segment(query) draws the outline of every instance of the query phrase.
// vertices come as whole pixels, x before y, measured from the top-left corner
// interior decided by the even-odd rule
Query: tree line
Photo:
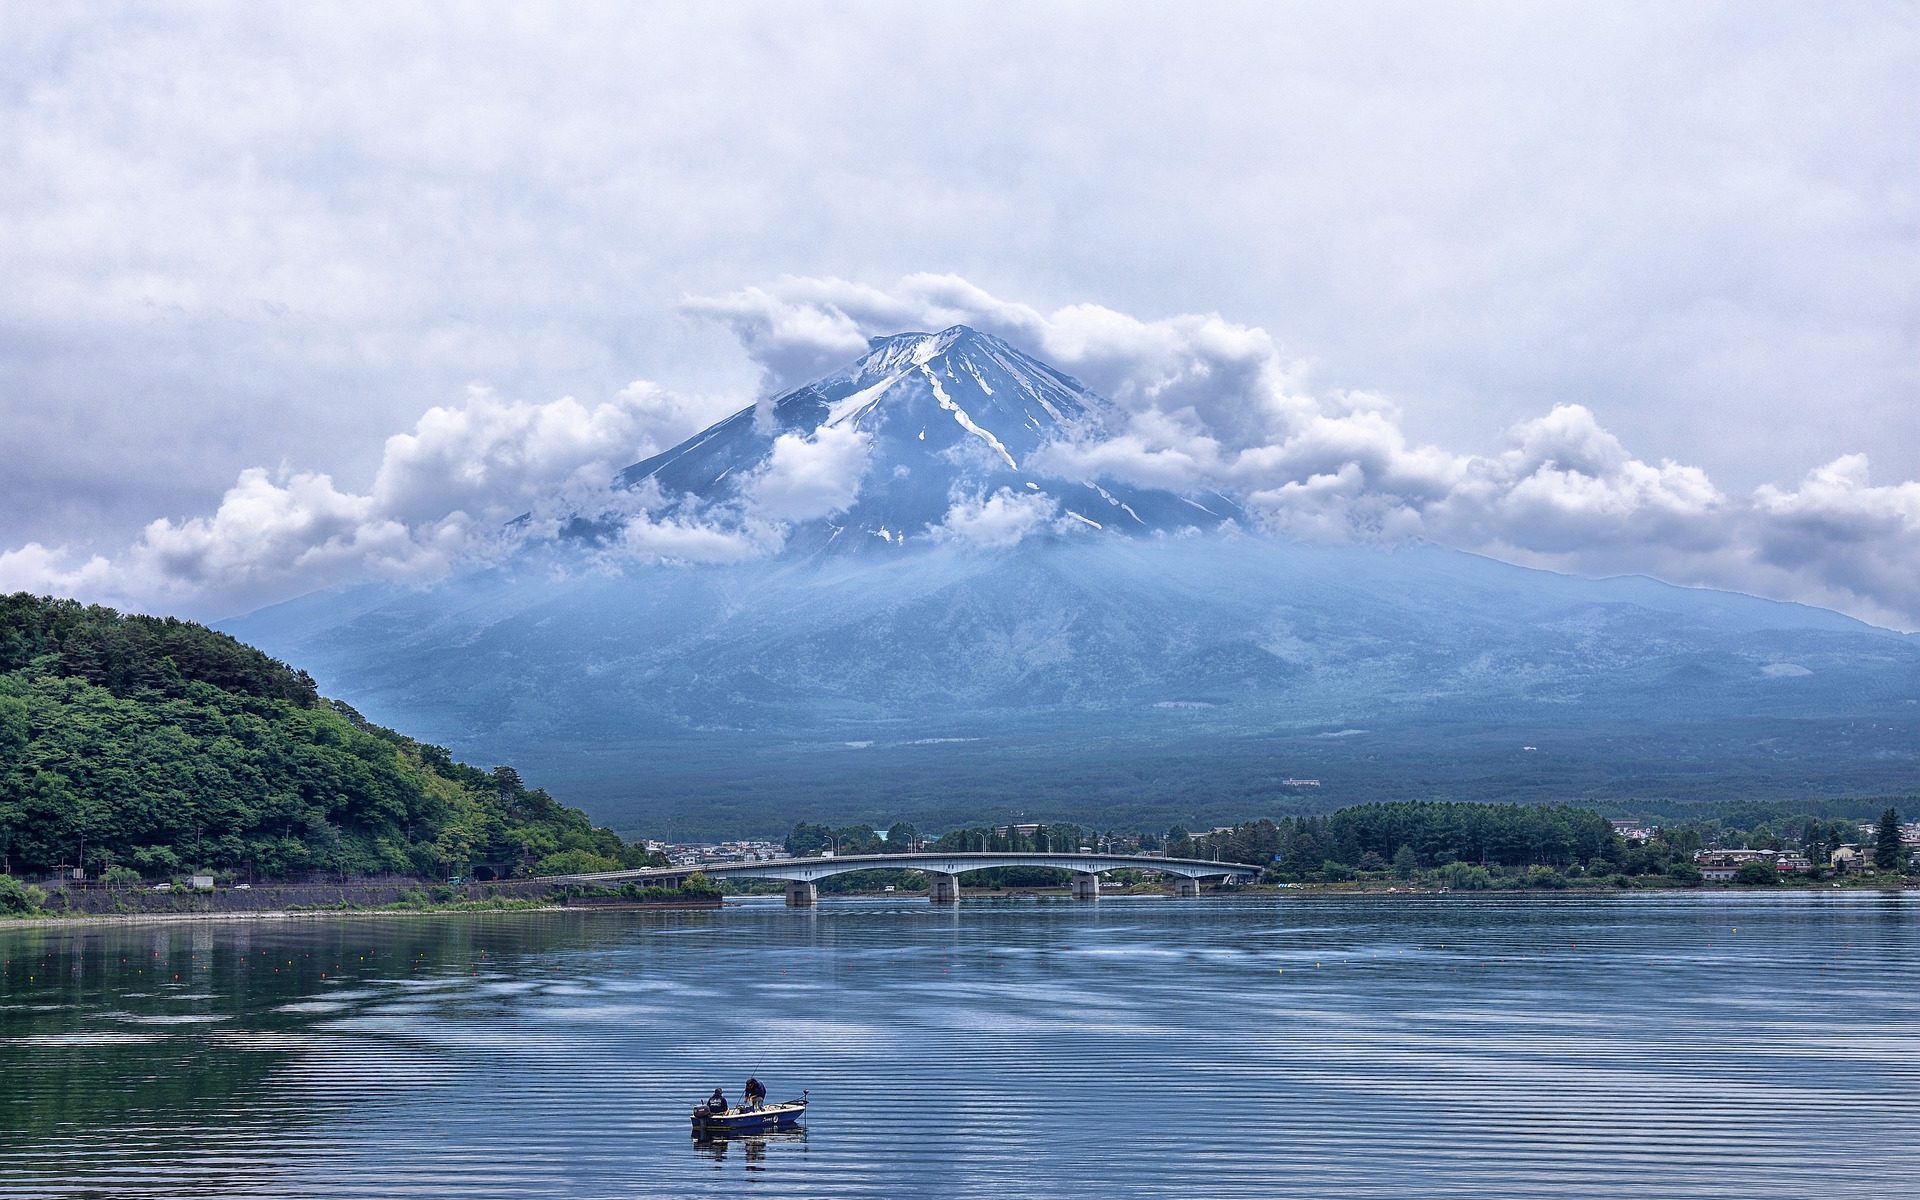
[[[942,852],[1016,852],[1137,851],[1262,866],[1266,882],[1341,882],[1365,878],[1415,880],[1467,890],[1499,886],[1561,887],[1580,882],[1694,884],[1702,881],[1693,856],[1704,848],[1741,848],[1805,854],[1817,879],[1835,849],[1863,842],[1859,821],[1826,816],[1782,815],[1778,808],[1741,810],[1752,823],[1744,828],[1719,817],[1665,822],[1649,839],[1629,841],[1600,813],[1575,806],[1433,801],[1360,804],[1326,814],[1260,819],[1198,833],[1177,826],[1166,831],[1104,831],[1068,823],[961,827],[927,840],[906,821],[892,825],[884,839],[870,825],[797,824],[785,843],[789,853],[873,854],[917,844]],[[1877,870],[1906,870],[1897,809],[1888,806],[1880,815],[1869,841]],[[1010,868],[1021,886],[1057,880],[1032,868]],[[1769,864],[1765,880],[1756,868],[1742,882],[1766,882],[1775,877]]]

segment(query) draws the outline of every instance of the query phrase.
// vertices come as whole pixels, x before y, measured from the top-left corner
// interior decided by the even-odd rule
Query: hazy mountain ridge
[[[568,796],[628,828],[771,829],[798,816],[912,815],[936,822],[1039,805],[1061,819],[1126,809],[1152,821],[1379,798],[1545,799],[1696,795],[1715,786],[1790,794],[1910,788],[1920,760],[1920,641],[1818,609],[1631,578],[1589,581],[1429,546],[1300,546],[1246,533],[1231,501],[1045,475],[1049,449],[1098,432],[1115,419],[1111,403],[995,338],[958,328],[879,339],[849,367],[735,415],[624,472],[620,481],[705,520],[751,504],[784,440],[860,436],[860,485],[841,511],[793,524],[782,553],[724,566],[630,566],[620,572],[568,540],[531,548],[515,563],[419,591],[375,586],[305,598],[227,624],[246,639],[303,664],[373,715],[463,749],[484,747],[565,786]],[[941,533],[956,500],[1000,491],[1051,506],[1054,519],[1015,543],[984,548]],[[1289,789],[1289,775],[1326,775],[1322,790]]]
[[[1392,756],[1375,771],[1382,729],[1445,731],[1462,758],[1432,777],[1463,787],[1521,743],[1581,731],[1596,759],[1566,795],[1674,794],[1662,782],[1694,771],[1661,747],[1683,725],[1717,748],[1780,766],[1768,740],[1786,746],[1782,787],[1897,789],[1915,770],[1920,644],[1817,609],[1628,580],[1574,580],[1431,548],[1301,548],[1243,536],[1030,544],[992,554],[943,549],[882,557],[652,569],[619,575],[497,572],[425,593],[385,590],[268,609],[234,627],[278,653],[296,644],[330,686],[430,737],[483,743],[565,781],[571,797],[631,823],[655,805],[684,823],[718,791],[770,796],[805,772],[819,747],[941,747],[946,776],[915,794],[938,814],[939,793],[998,796],[1099,744],[1105,762],[1125,764],[1234,743],[1236,755],[1264,739],[1293,743],[1253,776],[1344,770],[1340,800],[1398,788],[1410,764]],[[1865,724],[1851,735],[1852,781],[1835,765],[1801,771],[1810,741],[1839,744],[1824,722]],[[1558,777],[1526,759],[1510,764],[1517,783]],[[885,767],[865,784],[873,803],[897,791]]]

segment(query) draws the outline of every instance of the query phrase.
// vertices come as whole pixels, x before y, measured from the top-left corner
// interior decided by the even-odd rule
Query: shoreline
[[[454,916],[483,917],[519,914],[716,911],[727,907],[726,900],[768,900],[773,896],[745,892],[710,901],[585,905],[454,905],[395,908],[378,907],[179,912],[144,912],[0,916],[0,929],[172,924],[202,922],[290,922],[342,919],[439,917]],[[1833,883],[1829,887],[1787,886],[1632,888],[1605,887],[1459,890],[1404,888],[1357,888],[1339,884],[1259,885],[1229,892],[1208,892],[1197,898],[1329,898],[1350,897],[1422,899],[1495,898],[1573,899],[1584,896],[1659,895],[1825,895],[1834,891],[1898,893],[1920,890],[1920,883],[1847,884]],[[962,899],[1065,899],[1071,895],[1066,889],[1012,889],[962,893]],[[925,899],[921,892],[862,892],[838,894],[831,899]],[[1110,899],[1174,898],[1172,892],[1110,891],[1102,894]]]
[[[375,918],[465,915],[491,915],[580,911],[555,905],[529,908],[471,909],[395,909],[261,910],[257,911],[114,913],[70,915],[9,917],[0,921],[0,929],[81,926],[139,925],[208,922],[226,923],[248,921],[274,922],[352,918]]]
[[[496,916],[518,914],[689,911],[713,911],[722,905],[703,901],[620,905],[575,905],[551,904],[502,906],[458,905],[393,908],[378,907],[175,912],[149,912],[62,914],[0,917],[0,932],[10,928],[46,928],[50,927],[259,921],[268,922],[363,918],[473,916]]]

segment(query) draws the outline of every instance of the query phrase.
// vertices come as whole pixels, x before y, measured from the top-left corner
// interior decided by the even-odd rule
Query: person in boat
[[[765,1105],[766,1089],[755,1077],[749,1077],[744,1086],[745,1099],[743,1107],[748,1111],[754,1111]]]
[[[722,1088],[717,1087],[705,1103],[710,1115],[720,1115],[725,1114],[729,1106]]]

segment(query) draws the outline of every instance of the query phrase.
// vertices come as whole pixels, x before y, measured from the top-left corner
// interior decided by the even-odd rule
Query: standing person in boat
[[[764,1105],[766,1096],[766,1088],[754,1077],[749,1077],[744,1086],[744,1108],[748,1111],[755,1111]]]
[[[710,1114],[715,1115],[722,1115],[726,1113],[729,1106],[722,1088],[717,1087],[706,1103]]]

